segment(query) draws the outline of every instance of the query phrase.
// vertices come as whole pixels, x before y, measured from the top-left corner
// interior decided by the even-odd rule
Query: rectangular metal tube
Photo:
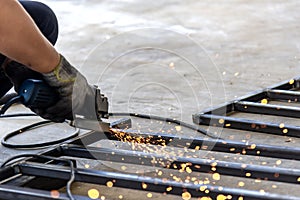
[[[256,155],[266,157],[300,160],[300,148],[294,147],[275,146],[271,145],[261,144],[256,144],[240,142],[230,140],[216,139],[207,139],[198,137],[188,138],[169,134],[161,133],[154,133],[150,132],[145,133],[141,132],[126,130],[128,131],[123,131],[133,137],[138,137],[149,138],[154,141],[151,143],[155,143],[155,140],[164,141],[165,145],[175,147],[185,147],[191,149],[200,148],[198,149],[204,150],[215,151],[235,154],[239,153],[245,155]]]
[[[9,167],[0,168],[0,182],[1,182],[16,175],[14,168],[11,167],[11,166],[7,166]]]
[[[116,149],[112,150],[111,149],[91,147],[87,148],[82,147],[78,146],[64,146],[62,149],[64,155],[74,157],[93,159],[125,163],[149,166],[165,167],[171,169],[181,169],[182,164],[188,166],[193,172],[219,173],[223,175],[227,175],[241,177],[256,179],[277,181],[281,182],[292,183],[299,183],[297,179],[300,177],[300,170],[283,168],[277,167],[276,168],[267,166],[255,165],[247,165],[239,163],[230,162],[222,161],[216,161],[207,159],[197,158],[188,158],[176,156],[169,156],[158,155],[154,153],[146,153],[139,151],[133,151]],[[247,173],[251,173],[250,177],[245,176]],[[212,166],[216,165],[215,166],[215,170],[212,170]]]
[[[272,89],[281,90],[293,90],[300,87],[300,83],[299,79],[300,77],[296,77],[290,80],[286,81],[285,81],[276,85],[275,84],[272,88],[271,86]]]
[[[299,138],[300,136],[300,127],[296,126],[293,126],[285,125],[284,128],[280,128],[280,124],[259,121],[240,118],[229,117],[225,116],[211,115],[206,114],[200,116],[200,124],[212,125],[219,126],[226,128],[230,128],[235,129],[251,131],[256,132],[269,133],[269,134],[285,136],[295,137]],[[222,120],[222,123],[220,123],[220,120]]]
[[[276,90],[272,89],[274,90],[268,90],[267,93],[268,97],[273,100],[284,100],[289,101],[296,102],[300,101],[300,92],[298,91],[281,90]]]
[[[151,144],[156,144],[163,143],[164,145],[181,148],[184,147],[191,149],[197,149],[222,152],[228,153],[248,155],[255,155],[265,157],[270,157],[283,159],[287,159],[300,160],[300,148],[294,147],[290,147],[278,146],[262,144],[256,144],[240,142],[230,140],[216,139],[209,139],[197,137],[190,138],[168,134],[163,133],[159,133],[147,132],[145,133],[132,130],[121,130],[125,133],[132,137],[143,138],[147,138],[146,140]],[[104,135],[100,133],[94,132],[93,133],[89,133],[82,137],[84,141],[86,137],[91,138]],[[111,134],[110,136],[110,140],[121,140]],[[78,144],[77,142],[72,144]],[[95,134],[97,136],[92,136]],[[105,137],[101,139],[106,139]],[[86,146],[86,144],[83,145]]]
[[[227,195],[231,195],[234,199],[238,198],[242,196],[245,199],[255,200],[262,199],[282,200],[291,199],[296,199],[296,197],[284,195],[266,193],[262,193],[258,191],[230,188],[223,187],[221,191],[220,191],[218,186],[214,185],[208,185],[188,183],[179,182],[168,180],[156,178],[141,176],[130,174],[126,174],[114,172],[109,172],[97,170],[81,169],[76,169],[75,174],[75,181],[80,182],[90,183],[104,185],[109,181],[112,181],[114,187],[120,187],[139,190],[155,192],[162,193],[167,193],[181,196],[183,192],[189,192],[192,197],[202,197],[207,195],[205,192],[200,190],[200,187],[203,186],[209,191],[209,196],[214,199],[220,194]],[[60,179],[68,180],[70,176],[70,169],[66,167],[45,165],[37,164],[23,163],[19,165],[19,166],[23,174],[28,175],[40,176],[47,177],[56,177]],[[142,188],[142,184],[148,185],[146,187]],[[166,190],[171,187],[171,191]]]
[[[300,109],[299,107],[285,106],[277,105],[265,104],[250,102],[244,101],[241,101],[234,103],[235,112],[236,111],[248,113],[252,113],[270,115],[281,116],[285,117],[300,118]]]
[[[267,98],[267,93],[265,91],[261,91],[261,92],[253,94],[253,95],[245,97],[240,97],[242,98],[237,100],[237,101],[239,100],[248,101],[255,102],[265,98]]]

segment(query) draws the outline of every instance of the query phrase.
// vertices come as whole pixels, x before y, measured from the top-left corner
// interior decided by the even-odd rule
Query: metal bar
[[[299,81],[299,77],[297,77],[292,80],[282,82],[278,84],[271,86],[270,89],[266,89],[257,91],[252,93],[252,94],[244,96],[236,100],[241,101],[251,101],[253,102],[258,101],[264,98],[268,98],[268,91],[273,90],[279,90],[283,91],[290,90],[294,90],[300,87]]]
[[[213,109],[209,109],[207,110],[207,114],[212,114],[223,115],[227,113],[233,112],[234,110],[233,101],[232,103],[228,103],[214,108]],[[205,113],[206,113],[206,111],[202,111]]]
[[[133,140],[133,142],[135,138],[145,138],[144,140],[149,142],[151,144],[161,143],[168,146],[177,147],[185,147],[190,149],[194,149],[214,151],[229,153],[237,154],[250,155],[255,155],[265,157],[270,157],[274,158],[287,159],[300,160],[300,148],[294,147],[275,146],[273,145],[259,144],[239,142],[230,140],[216,139],[207,139],[195,137],[191,138],[182,137],[174,135],[162,133],[153,133],[149,132],[145,133],[134,131],[127,130],[123,132],[129,135]]]
[[[7,179],[8,179],[16,175],[16,173],[14,169],[14,167],[13,169],[10,165],[9,167],[0,168],[0,184]]]
[[[81,136],[79,136],[75,139],[67,143],[69,143],[81,145],[88,145],[104,139],[109,139],[113,140],[117,139],[110,133],[112,132],[103,132],[95,131],[96,130],[89,132]],[[130,118],[122,118],[122,119],[112,122],[110,125],[111,128],[131,128],[132,123]]]
[[[257,132],[268,133],[273,135],[277,135],[295,137],[299,138],[300,136],[300,127],[296,126],[292,126],[286,125],[285,124],[283,128],[280,128],[280,124],[259,121],[246,119],[223,116],[205,114],[200,116],[199,120],[199,124],[212,125],[212,124],[218,126],[226,128],[236,129]],[[219,123],[221,119],[222,123]]]
[[[81,136],[79,136],[71,141],[67,142],[70,143],[74,144],[83,145],[81,144],[88,145],[94,143],[100,140],[107,139],[114,139],[109,131],[104,132],[100,132],[96,130],[94,130],[92,131],[87,133]],[[131,119],[129,118],[124,118],[117,120],[110,123],[110,127],[113,128],[121,128],[119,129],[127,128],[131,128],[132,124]],[[96,123],[95,121],[94,123]]]
[[[126,129],[131,128],[132,123],[130,118],[123,118],[118,120],[111,123],[96,120],[82,119],[79,118],[74,121],[75,127],[84,129],[97,131],[100,132],[109,132],[109,129],[112,128]]]
[[[289,101],[296,102],[300,101],[300,92],[296,91],[282,90],[269,90],[267,91],[267,95],[270,99],[277,100],[285,100]]]
[[[120,129],[127,129],[132,127],[132,123],[131,118],[121,118],[121,119],[111,122],[110,126],[111,128]]]
[[[221,194],[226,195],[231,195],[235,199],[242,197],[245,199],[257,200],[258,199],[270,199],[274,200],[281,199],[297,199],[297,197],[275,194],[266,193],[262,193],[258,191],[247,190],[241,189],[229,188],[223,187],[220,191],[220,187],[213,185],[208,185],[189,183],[178,182],[174,181],[156,178],[141,176],[130,174],[126,174],[114,172],[107,172],[98,170],[80,169],[76,169],[75,176],[75,181],[89,183],[105,185],[110,181],[112,182],[114,187],[120,187],[124,188],[155,192],[162,193],[166,193],[176,195],[182,195],[182,193],[187,192],[193,197],[200,197],[207,196],[205,190],[209,191],[209,196],[212,198],[217,198],[217,196]],[[23,163],[19,165],[22,173],[26,175],[30,175],[48,177],[56,177],[60,179],[69,180],[70,172],[69,168],[38,164]],[[203,192],[199,187],[204,187],[206,188]],[[146,187],[142,187],[142,185],[146,185]],[[171,190],[167,189],[171,187]]]
[[[261,91],[259,92],[246,97],[243,97],[237,100],[238,102],[239,100],[248,101],[255,102],[268,97],[267,94],[267,92],[263,90],[264,91]]]
[[[300,87],[300,81],[299,79],[300,77],[295,77],[295,78],[288,81],[286,81],[282,83],[281,83],[276,86],[271,87],[272,89],[281,90],[292,90],[296,89]]]
[[[40,190],[27,188],[13,186],[5,185],[0,185],[0,199],[7,200],[69,200],[69,198],[66,194],[62,193],[59,193],[59,195],[54,194],[49,191]],[[78,200],[90,200],[90,198],[82,196],[76,195],[74,195],[75,199]]]
[[[113,150],[105,148],[100,148],[92,147],[86,148],[78,146],[65,146],[62,147],[63,154],[67,156],[100,160],[133,164],[151,166],[165,167],[171,169],[180,169],[185,170],[187,165],[193,172],[219,173],[223,175],[227,175],[241,177],[245,177],[255,179],[269,180],[290,183],[299,183],[298,179],[300,176],[300,170],[275,167],[277,168],[257,165],[247,165],[239,163],[220,161],[198,158],[189,158],[174,156],[158,155],[154,153],[146,153],[139,151],[132,151],[116,149]],[[251,176],[246,176],[247,173],[251,173]],[[214,170],[211,169],[213,165]]]
[[[169,146],[178,147],[184,147],[192,149],[197,149],[215,151],[223,152],[228,153],[248,155],[256,155],[264,157],[270,157],[283,159],[287,159],[300,160],[300,148],[292,147],[277,146],[261,144],[247,144],[247,143],[228,140],[218,139],[207,139],[195,137],[191,138],[182,137],[174,135],[162,133],[155,133],[149,132],[145,133],[136,131],[124,130],[122,131],[129,135],[133,138],[144,138],[152,144],[157,144],[157,141]],[[121,140],[112,133],[103,133],[92,131],[80,136],[69,144],[87,145],[103,139]],[[56,148],[52,150],[44,152],[43,155],[56,156],[62,156],[60,148]]]
[[[234,110],[239,112],[252,113],[270,115],[281,116],[285,117],[300,118],[300,108],[298,107],[288,106],[276,105],[257,103],[244,101],[234,102]]]

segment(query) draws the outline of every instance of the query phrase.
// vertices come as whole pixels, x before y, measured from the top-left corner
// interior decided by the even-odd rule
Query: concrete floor
[[[97,84],[110,100],[110,111],[115,112],[133,112],[160,115],[180,119],[192,123],[191,115],[209,107],[237,98],[250,92],[264,88],[299,75],[300,49],[300,12],[300,3],[296,0],[285,1],[281,0],[272,1],[262,0],[247,1],[237,0],[228,1],[222,0],[217,1],[201,0],[172,1],[104,0],[64,0],[60,1],[44,0],[56,13],[59,19],[60,33],[57,49],[69,59],[80,71],[86,75],[90,83]],[[221,185],[237,187],[240,181],[246,182],[244,188],[300,196],[299,186],[295,185],[259,182],[222,177],[217,183]],[[269,136],[257,133],[248,135],[244,132],[223,130],[221,137],[237,140],[290,146],[299,146],[299,140],[293,138],[289,143],[289,138]],[[108,199],[119,199],[119,195],[123,195],[123,199],[148,199],[144,193],[118,189],[75,184],[74,193],[86,193],[91,187],[99,189],[100,193]],[[34,142],[32,138],[39,140],[48,140],[74,131],[65,125],[55,126],[41,130],[35,130],[32,134],[38,137],[24,136],[16,137],[14,142],[22,141]],[[211,153],[199,155],[204,157],[247,163],[265,164],[276,167],[276,160],[272,159],[231,156]],[[0,120],[1,135],[31,122],[32,118],[19,118]],[[138,129],[158,131],[168,127],[150,125],[145,122],[134,120],[134,127]],[[11,150],[1,147],[0,163],[10,156],[29,151]],[[100,161],[88,164],[94,167],[104,168],[108,170],[119,170],[119,168]],[[273,122],[281,122],[299,125],[299,120],[284,118],[267,118]],[[299,162],[283,160],[280,166],[299,169]],[[152,199],[176,199],[176,197],[154,194]],[[24,111],[24,107],[16,106],[9,112]],[[183,130],[182,134],[188,136],[197,136],[187,130]],[[156,175],[155,169],[149,169],[148,175]],[[267,119],[266,116],[254,116],[259,119]],[[195,173],[196,177],[204,178],[206,176]],[[103,146],[113,145],[106,142]],[[137,173],[132,165],[132,172]],[[80,161],[83,166],[86,161]]]

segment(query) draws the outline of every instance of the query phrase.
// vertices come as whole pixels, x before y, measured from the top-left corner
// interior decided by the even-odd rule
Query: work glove
[[[46,109],[39,109],[35,110],[36,113],[44,118],[49,119],[53,121],[60,122],[64,121],[66,119],[73,120],[75,115],[83,116],[85,118],[93,119],[97,120],[99,116],[98,110],[99,112],[100,107],[106,104],[106,113],[108,108],[107,98],[100,94],[100,91],[94,86],[89,85],[85,77],[75,68],[61,55],[60,58],[60,62],[56,68],[51,72],[42,74],[45,81],[50,86],[55,89],[59,97],[58,102],[54,105]],[[99,107],[99,103],[102,105]]]
[[[100,91],[94,86],[89,85],[85,77],[77,70],[62,56],[60,56],[60,62],[54,70],[48,73],[40,74],[18,63],[14,62],[9,63],[4,69],[5,72],[13,83],[16,91],[18,92],[20,86],[25,79],[35,79],[44,80],[49,86],[53,88],[58,95],[58,101],[52,106],[48,108],[29,108],[38,115],[46,119],[56,122],[62,122],[66,120],[73,120],[75,115],[84,116],[84,118],[97,120],[101,114],[106,115],[108,108],[107,98],[100,94]]]

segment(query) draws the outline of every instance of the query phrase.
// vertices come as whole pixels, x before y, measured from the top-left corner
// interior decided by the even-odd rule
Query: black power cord
[[[22,117],[37,116],[36,114],[32,113],[14,113],[16,114],[12,114],[0,115],[0,118],[9,118]]]
[[[5,113],[13,104],[21,102],[22,97],[21,96],[18,96],[11,98],[8,102],[3,105],[0,111],[0,113],[1,115]]]
[[[19,95],[16,93],[8,93],[6,94],[2,97],[0,99],[0,105],[4,105],[5,104],[11,99]]]
[[[54,122],[48,121],[41,121],[27,126],[12,132],[4,136],[2,140],[1,139],[1,144],[6,147],[11,148],[15,148],[30,149],[35,148],[46,147],[52,145],[58,144],[73,138],[78,136],[79,134],[79,130],[77,127],[75,130],[72,134],[68,136],[57,140],[46,142],[39,143],[33,144],[14,144],[8,143],[8,139],[25,132],[29,130],[43,126],[44,125],[51,124]],[[1,116],[1,118],[5,117],[6,116]]]

